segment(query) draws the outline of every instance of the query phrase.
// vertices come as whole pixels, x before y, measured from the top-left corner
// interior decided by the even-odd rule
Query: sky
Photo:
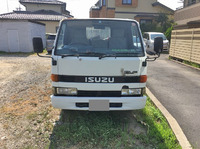
[[[89,18],[89,11],[92,5],[93,7],[97,0],[59,0],[67,3],[67,7],[66,9],[71,12],[71,16],[72,15],[76,18]],[[20,6],[23,9],[21,10],[25,10],[25,7],[19,4],[18,0],[0,0],[0,14],[5,13],[11,12]],[[165,5],[175,10],[177,7],[182,6],[180,5],[182,4],[177,2],[181,0],[160,0],[158,1]]]

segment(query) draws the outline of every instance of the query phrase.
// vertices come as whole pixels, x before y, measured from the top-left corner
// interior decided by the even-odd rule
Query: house
[[[20,3],[25,6],[26,10],[27,11],[15,11],[10,13],[0,14],[0,36],[1,34],[0,43],[0,51],[13,52],[31,52],[33,51],[32,40],[34,37],[41,37],[43,40],[44,48],[45,46],[45,41],[46,43],[45,34],[48,33],[56,33],[59,26],[59,24],[60,20],[68,18],[72,18],[74,16],[71,16],[69,11],[66,10],[66,3],[60,1],[54,0],[19,0]]]
[[[31,52],[33,51],[33,47],[32,40],[34,37],[41,37],[43,40],[43,44],[45,48],[45,24],[34,22],[27,20],[2,20],[1,18],[0,23],[0,36],[1,34],[0,43],[0,51],[11,52]]]
[[[37,11],[15,11],[10,13],[2,14],[0,16],[0,20],[26,20],[33,21],[45,24],[46,28],[46,33],[56,33],[59,26],[60,19],[61,20],[65,18],[70,18],[70,16],[61,14],[57,12],[50,10],[39,10]]]
[[[26,10],[29,11],[33,11],[31,12],[35,11],[44,10],[49,10],[54,11],[61,14],[70,15],[70,12],[66,10],[66,3],[60,1],[54,0],[19,0],[20,3],[25,6]]]
[[[66,10],[66,3],[56,0],[19,0],[20,3],[25,6],[27,13],[37,14],[39,18],[34,21],[39,21],[40,23],[44,23],[46,26],[46,32],[49,33],[56,33],[59,26],[60,19],[61,20],[65,18],[71,18],[74,16],[70,15],[70,12]],[[41,19],[42,18],[44,19]],[[50,19],[51,18],[53,19]]]
[[[36,21],[45,24],[46,28],[46,33],[56,33],[59,26],[60,19],[61,20],[65,18],[71,18],[74,16],[70,15],[70,12],[66,10],[66,3],[60,1],[54,0],[19,0],[20,3],[25,6],[26,10],[27,11],[15,11],[11,13],[1,14],[0,17],[1,20],[25,20]]]
[[[174,19],[177,25],[173,28],[176,29],[181,29],[196,28],[200,28],[200,0],[184,0],[184,4],[182,9],[179,9],[175,11]]]
[[[93,18],[125,18],[134,19],[141,23],[150,23],[154,21],[157,16],[161,13],[164,13],[168,15],[172,15],[174,12],[173,10],[164,5],[160,3],[156,0],[100,0],[94,5],[96,6],[91,7],[90,12],[90,17]]]

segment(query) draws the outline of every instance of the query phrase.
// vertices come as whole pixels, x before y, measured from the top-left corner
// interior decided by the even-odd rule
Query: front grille
[[[76,96],[81,97],[121,97],[121,91],[78,91],[78,95]]]
[[[142,94],[140,95],[135,95],[123,96],[121,95],[121,91],[78,91],[78,95],[76,96],[81,97],[138,97],[142,96]]]
[[[109,106],[111,108],[121,108],[122,107],[122,103],[110,103]],[[86,108],[89,107],[89,103],[76,103],[76,107],[82,108]]]
[[[59,75],[58,78],[59,81],[62,82],[66,82],[83,83],[140,83],[140,76],[73,76],[63,75]],[[105,79],[107,80],[103,80],[103,78]],[[110,77],[110,81],[108,81],[109,79]]]

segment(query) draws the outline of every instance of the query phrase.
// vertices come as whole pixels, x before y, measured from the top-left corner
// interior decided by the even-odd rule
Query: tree
[[[168,28],[169,28],[173,25],[171,24],[174,24],[174,20],[173,19],[168,17],[169,16],[163,13],[160,13],[158,17],[156,18],[156,22],[159,23],[162,28],[162,32],[166,32]]]
[[[163,13],[160,13],[156,20],[159,24],[160,22],[161,27],[162,26],[167,23],[168,19],[167,15]]]

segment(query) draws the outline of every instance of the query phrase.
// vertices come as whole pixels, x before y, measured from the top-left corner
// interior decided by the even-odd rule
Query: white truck
[[[53,95],[51,95],[51,100],[53,107],[61,109],[74,110],[104,111],[119,110],[132,110],[144,108],[146,103],[146,96],[144,96],[147,78],[147,60],[148,60],[144,44],[139,25],[136,21],[127,19],[71,19],[69,20],[62,20],[57,35],[52,53],[52,72],[51,76],[53,89]],[[42,40],[39,38],[34,38],[33,41],[34,50],[37,54],[43,52]],[[149,54],[159,54],[162,49],[162,39],[157,38],[154,43],[155,52]]]

